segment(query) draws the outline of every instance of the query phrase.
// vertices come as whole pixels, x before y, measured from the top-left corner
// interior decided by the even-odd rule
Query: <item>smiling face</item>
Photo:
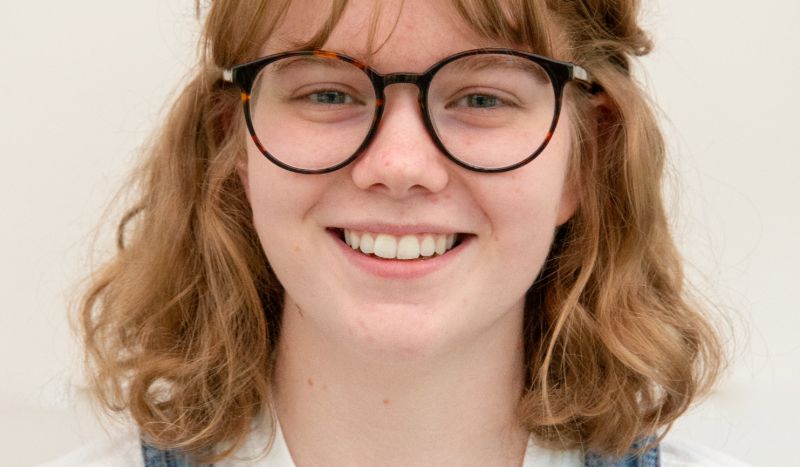
[[[271,266],[287,292],[284,314],[301,310],[304,332],[366,353],[417,358],[446,352],[488,336],[519,338],[524,297],[544,263],[557,225],[566,221],[575,209],[574,195],[564,186],[570,157],[571,124],[565,111],[549,146],[533,162],[510,172],[491,174],[471,172],[445,158],[426,131],[417,101],[418,88],[408,85],[388,86],[383,118],[371,145],[350,165],[325,175],[301,175],[279,168],[264,157],[247,135],[247,161],[240,171],[252,208],[256,230]],[[377,25],[376,43],[383,44],[370,59],[370,66],[381,73],[421,72],[448,55],[480,47],[503,47],[472,35],[466,26],[457,22],[455,13],[439,2],[407,0],[402,11],[386,6]],[[373,1],[351,1],[323,48],[359,57],[367,50]],[[309,19],[308,12],[326,12],[326,8],[295,0],[285,20],[260,52],[264,55],[290,50],[293,44],[309,40],[324,18]]]

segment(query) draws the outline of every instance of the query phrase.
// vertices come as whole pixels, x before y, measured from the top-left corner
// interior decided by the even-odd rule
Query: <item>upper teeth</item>
[[[359,250],[366,254],[371,254],[386,259],[397,259],[406,260],[417,259],[421,256],[430,257],[435,254],[442,255],[454,246],[456,238],[456,234],[428,234],[396,236],[382,233],[360,232],[344,229],[345,242],[355,250]]]

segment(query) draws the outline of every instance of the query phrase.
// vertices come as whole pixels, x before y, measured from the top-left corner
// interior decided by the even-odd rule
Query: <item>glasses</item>
[[[224,71],[224,79],[241,88],[246,123],[255,145],[273,163],[289,171],[306,174],[328,173],[344,167],[356,159],[370,143],[378,128],[385,106],[385,89],[393,84],[413,84],[419,88],[418,102],[426,129],[442,153],[456,164],[476,172],[504,172],[523,166],[538,156],[551,140],[559,119],[564,87],[575,79],[588,88],[593,85],[587,72],[577,65],[511,49],[476,49],[446,57],[421,74],[405,73],[380,74],[357,59],[338,53],[320,50],[286,52],[268,56]]]

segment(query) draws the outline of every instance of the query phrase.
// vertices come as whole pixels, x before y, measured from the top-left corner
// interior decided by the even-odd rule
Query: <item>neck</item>
[[[275,374],[275,398],[279,420],[288,446],[297,466],[330,465],[367,466],[377,465],[394,466],[442,465],[521,466],[529,435],[517,422],[516,407],[522,388],[522,306],[470,341],[456,343],[417,359],[381,357],[335,345],[299,314],[285,310]]]

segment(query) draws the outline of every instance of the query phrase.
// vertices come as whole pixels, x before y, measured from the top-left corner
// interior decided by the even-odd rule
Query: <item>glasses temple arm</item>
[[[233,83],[233,70],[231,69],[224,69],[222,72],[222,79],[224,82]]]
[[[594,80],[594,79],[588,71],[579,65],[571,64],[570,71],[571,79],[577,81],[587,89],[591,94],[595,94],[603,90],[602,86]]]

